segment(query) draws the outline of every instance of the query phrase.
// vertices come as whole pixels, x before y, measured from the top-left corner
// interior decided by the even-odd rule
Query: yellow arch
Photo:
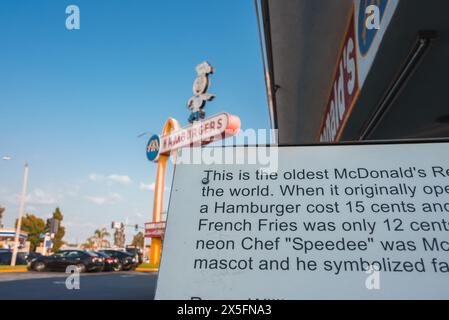
[[[159,222],[162,220],[163,202],[167,161],[170,155],[159,155],[159,158],[157,162],[157,171],[156,175],[154,196],[153,211],[153,222]],[[152,238],[151,241],[150,253],[149,257],[150,259],[150,263],[154,265],[159,265],[160,261],[160,257],[162,248],[162,238]],[[178,121],[173,118],[169,118],[165,124],[163,128],[162,135],[166,135],[172,131],[177,130],[180,128]],[[176,157],[176,151],[173,151],[173,156]]]

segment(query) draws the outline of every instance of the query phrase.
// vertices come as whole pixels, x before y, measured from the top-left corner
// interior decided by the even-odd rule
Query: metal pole
[[[153,214],[153,222],[161,222],[161,214],[163,207],[163,203],[164,183],[166,171],[166,167],[168,156],[164,155],[161,155],[158,161],[156,178],[154,195]],[[162,245],[162,238],[151,238],[150,259],[150,263],[155,265],[159,265],[160,261],[160,257]]]
[[[24,208],[25,202],[25,198],[27,186],[28,175],[29,167],[27,162],[24,167],[24,172],[22,190],[21,196],[20,198],[19,215],[16,228],[14,244],[13,252],[11,260],[11,266],[15,266],[17,257],[19,241],[19,238],[21,230],[22,219]]]
[[[6,208],[0,207],[0,228],[3,228],[3,224],[2,222],[3,216],[5,209]]]

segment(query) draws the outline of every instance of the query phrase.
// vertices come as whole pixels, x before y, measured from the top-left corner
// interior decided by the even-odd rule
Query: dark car
[[[115,250],[107,249],[105,250],[100,250],[100,252],[104,253],[113,258],[117,258],[119,260],[118,262],[117,269],[120,270],[132,270],[136,268],[137,266],[137,259],[132,255],[126,252]]]
[[[12,254],[12,250],[4,249],[3,248],[0,252],[0,265],[9,265],[11,264]],[[27,261],[25,257],[25,254],[21,252],[18,252],[17,254],[16,261],[16,265],[27,265]]]
[[[35,252],[31,252],[25,255],[25,259],[26,259],[28,263],[31,263],[31,261],[37,258],[42,256],[42,254]]]
[[[72,265],[77,267],[78,272],[95,271],[101,271],[103,267],[103,259],[85,250],[63,250],[49,256],[43,256],[33,259],[31,263],[31,269],[37,271],[42,271],[46,270],[53,271],[65,271],[67,267]]]
[[[95,251],[97,252],[93,252],[104,259],[104,262],[103,271],[119,271],[121,270],[119,258],[114,258],[103,252]]]
[[[127,252],[135,257],[138,262],[138,264],[142,264],[143,262],[143,254],[141,250],[141,249],[134,247],[129,247],[125,249],[126,251]]]

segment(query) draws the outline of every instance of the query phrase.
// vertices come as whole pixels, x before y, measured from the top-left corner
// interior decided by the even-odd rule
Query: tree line
[[[21,230],[28,232],[28,241],[30,241],[30,251],[35,251],[40,245],[44,240],[41,236],[41,234],[44,234],[50,230],[50,223],[51,219],[45,220],[33,214],[26,214],[22,219],[22,223]],[[53,242],[53,251],[55,252],[59,250],[65,243],[63,239],[65,235],[65,228],[62,224],[63,216],[59,207],[57,207],[53,213],[52,218],[59,221],[59,227],[57,232],[52,240]],[[17,227],[17,220],[16,225]]]
[[[28,232],[28,240],[30,243],[30,251],[36,251],[36,248],[42,244],[44,240],[41,235],[50,231],[50,219],[45,220],[33,214],[27,213],[22,219],[22,230]],[[101,248],[107,248],[111,247],[111,243],[107,238],[112,235],[103,227],[95,230],[93,235],[85,240],[87,241],[80,246],[85,249],[89,249],[93,250]],[[62,223],[63,219],[63,214],[58,206],[53,213],[52,218],[59,221],[59,227],[57,232],[52,240],[53,241],[52,252],[56,252],[60,250],[63,245],[67,243],[63,240],[66,230]],[[112,239],[115,247],[125,247],[125,237],[124,230],[116,229]],[[142,248],[144,247],[144,236],[142,232],[138,232],[132,239],[131,245]]]

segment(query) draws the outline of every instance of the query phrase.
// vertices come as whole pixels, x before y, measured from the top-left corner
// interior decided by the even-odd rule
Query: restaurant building
[[[443,0],[297,0],[293,1],[255,0],[259,26],[261,46],[266,77],[267,93],[272,127],[278,129],[278,141],[279,145],[345,141],[431,138],[449,137],[449,112],[446,94],[449,70],[449,22],[449,1]]]

